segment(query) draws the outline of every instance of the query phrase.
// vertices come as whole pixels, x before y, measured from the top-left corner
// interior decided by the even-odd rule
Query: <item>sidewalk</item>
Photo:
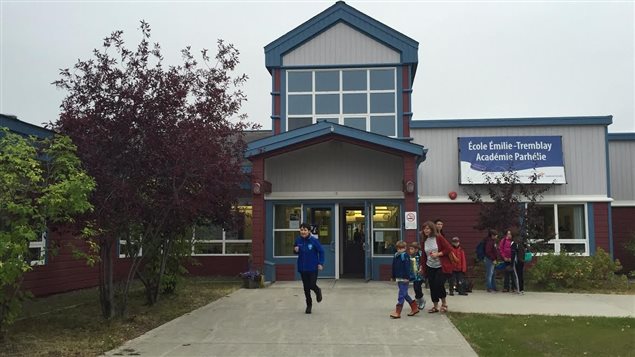
[[[312,315],[304,314],[304,298],[301,282],[277,282],[265,289],[243,289],[163,325],[107,353],[110,356],[307,356],[477,356],[473,350],[444,314],[429,314],[424,311],[413,317],[406,316],[406,307],[401,319],[393,320],[388,317],[396,302],[396,290],[394,283],[353,280],[318,280],[325,296],[321,304],[314,303]],[[476,291],[468,296],[447,297],[450,311],[496,313],[511,311],[517,314],[556,314],[578,316],[635,316],[635,295],[594,295],[590,294],[528,293],[521,295]]]

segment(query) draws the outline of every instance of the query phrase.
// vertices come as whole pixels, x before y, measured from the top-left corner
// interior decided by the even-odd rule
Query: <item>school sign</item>
[[[485,184],[487,177],[494,178],[504,172],[513,171],[518,174],[521,183],[531,183],[531,175],[538,174],[537,183],[548,184],[566,184],[561,136],[507,136],[503,137],[458,137],[460,169],[460,184]]]

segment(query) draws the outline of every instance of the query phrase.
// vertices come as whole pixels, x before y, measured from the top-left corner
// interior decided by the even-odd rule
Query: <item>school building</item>
[[[474,229],[479,208],[465,194],[466,188],[482,184],[484,176],[507,170],[511,162],[523,181],[531,172],[539,172],[541,183],[553,185],[541,201],[541,214],[549,233],[556,234],[549,246],[553,252],[593,255],[600,247],[621,260],[628,270],[635,270],[635,263],[623,245],[635,236],[635,133],[608,134],[612,116],[418,120],[411,109],[413,85],[418,67],[418,42],[340,1],[265,46],[265,65],[271,75],[271,130],[245,132],[249,144],[245,154],[250,166],[251,180],[248,194],[240,200],[246,223],[241,232],[226,232],[216,227],[196,227],[193,254],[202,264],[191,269],[193,273],[203,275],[234,275],[245,270],[249,259],[255,268],[263,270],[268,281],[298,279],[292,245],[301,222],[312,224],[326,252],[326,263],[320,278],[389,279],[394,243],[399,240],[416,241],[421,222],[441,218],[448,236],[459,236],[471,262],[475,246],[485,233]],[[53,269],[44,264],[28,274],[34,276]],[[41,293],[57,292],[51,285]]]

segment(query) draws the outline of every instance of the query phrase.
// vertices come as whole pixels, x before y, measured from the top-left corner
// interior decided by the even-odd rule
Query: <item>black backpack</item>
[[[479,261],[483,261],[485,257],[485,240],[482,240],[477,244],[476,249],[476,256]]]

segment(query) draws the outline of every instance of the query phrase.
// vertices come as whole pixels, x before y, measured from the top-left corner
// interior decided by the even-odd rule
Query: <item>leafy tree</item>
[[[470,200],[480,206],[479,216],[475,228],[479,230],[495,229],[501,234],[510,228],[515,234],[520,233],[524,239],[539,245],[554,237],[545,235],[545,227],[540,215],[538,204],[543,199],[543,194],[550,190],[553,184],[537,184],[540,177],[536,172],[529,176],[529,183],[521,183],[518,173],[511,168],[497,175],[484,174],[485,184],[469,186],[464,190]],[[484,195],[489,198],[484,199]]]
[[[133,252],[120,307],[124,314],[130,282],[136,276],[144,283],[149,304],[157,301],[163,276],[175,246],[182,246],[180,241],[198,218],[221,224],[231,223],[241,184],[246,178],[241,168],[245,145],[242,132],[250,126],[245,115],[239,115],[241,104],[246,98],[240,88],[248,78],[244,75],[231,76],[239,62],[237,49],[221,40],[217,42],[217,54],[211,59],[206,49],[201,51],[202,64],[194,58],[189,47],[181,51],[183,63],[177,66],[164,66],[159,44],[150,45],[150,26],[141,20],[142,39],[134,51],[125,47],[121,31],[114,32],[104,40],[102,50],[94,50],[92,59],[78,61],[73,70],[64,69],[55,85],[68,93],[61,106],[61,116],[53,127],[71,137],[78,144],[79,154],[98,184],[93,202],[97,210],[89,219],[95,220],[99,234],[94,238],[100,254],[100,299],[104,316],[109,319],[115,315],[113,253],[118,241],[125,240],[127,247],[141,247],[141,255]]]
[[[29,253],[29,242],[36,240],[47,230],[47,224],[53,224],[73,221],[74,216],[91,210],[92,206],[89,201],[89,196],[94,189],[95,183],[82,168],[74,146],[67,136],[59,136],[41,141],[33,137],[26,138],[10,132],[5,128],[0,128],[0,211],[0,338],[4,336],[8,328],[15,320],[21,309],[21,303],[27,294],[20,288],[25,273],[32,269],[30,265],[32,258]]]

